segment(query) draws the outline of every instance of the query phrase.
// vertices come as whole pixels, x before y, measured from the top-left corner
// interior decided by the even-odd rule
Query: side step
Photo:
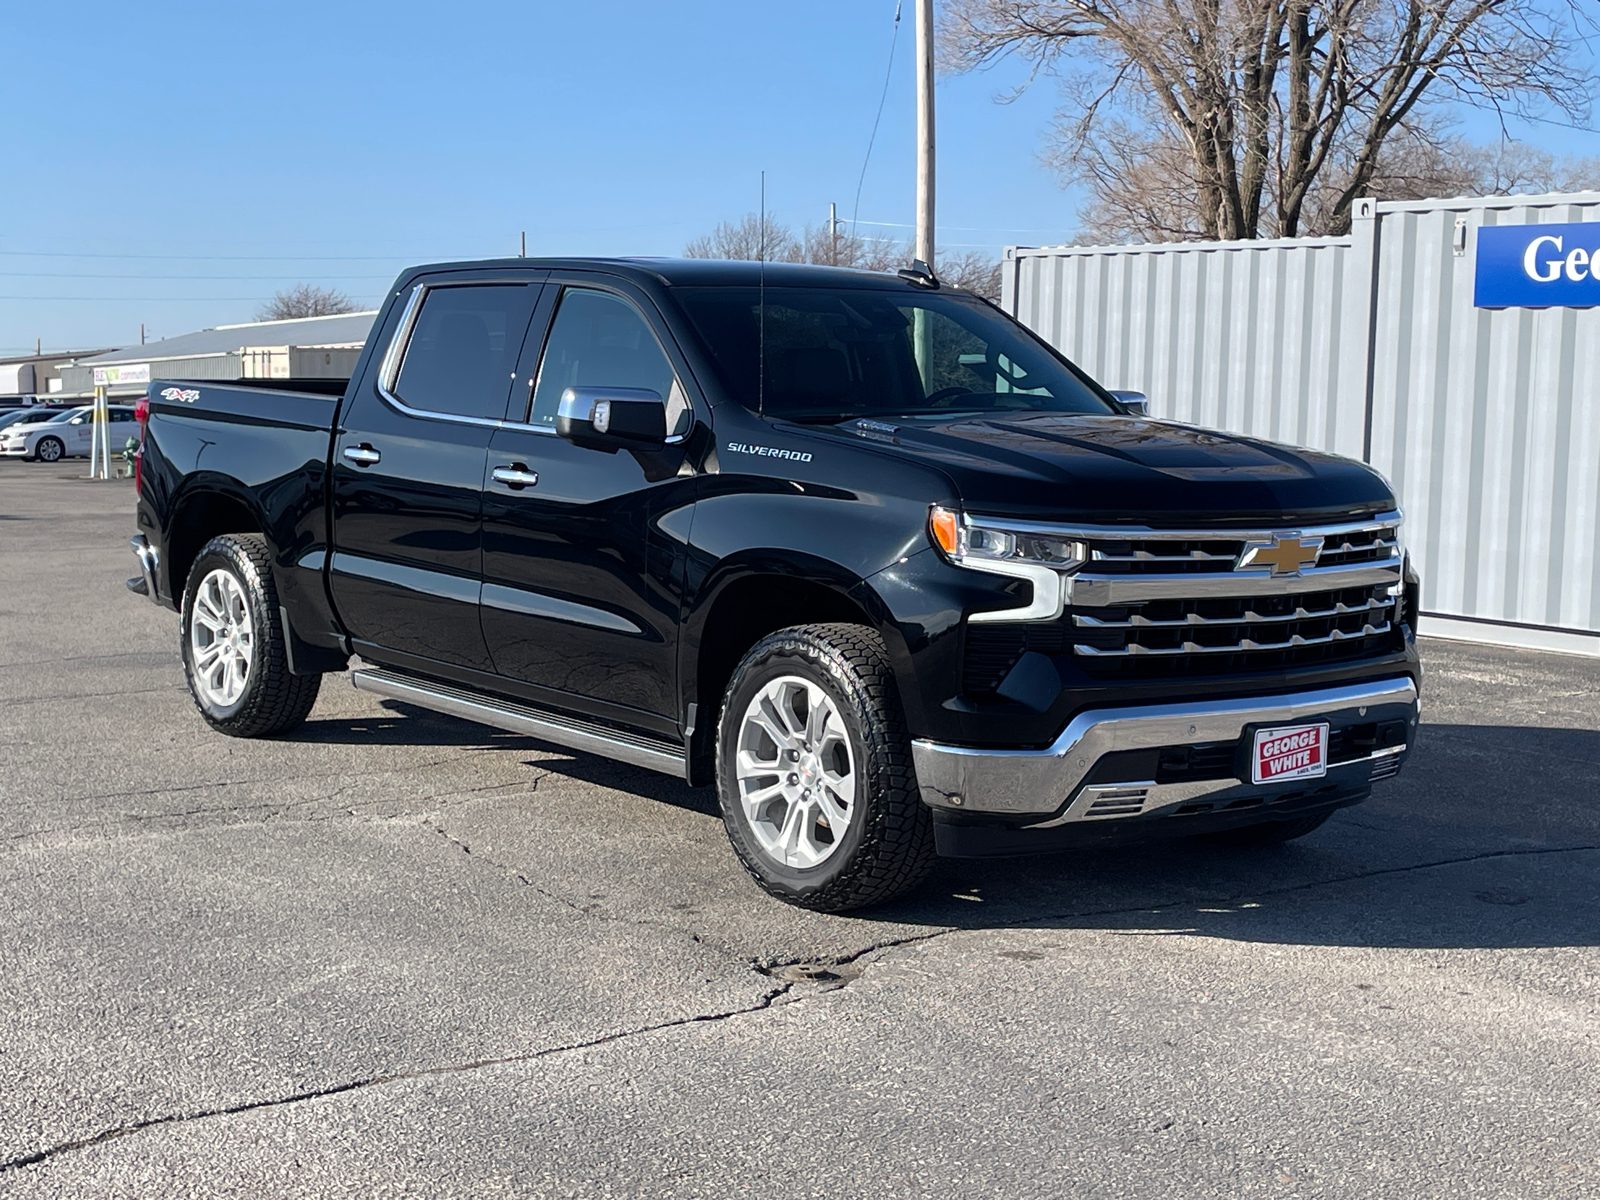
[[[476,722],[542,739],[565,747],[595,754],[681,778],[686,778],[686,758],[680,746],[613,729],[576,718],[527,707],[514,702],[378,668],[351,671],[351,681],[357,689]]]

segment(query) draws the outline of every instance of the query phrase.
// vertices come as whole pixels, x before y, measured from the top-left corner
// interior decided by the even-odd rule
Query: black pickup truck
[[[760,887],[790,902],[833,911],[879,902],[915,886],[939,854],[985,856],[1181,834],[1255,845],[1300,836],[1398,770],[1417,731],[1420,668],[1414,640],[1419,600],[1390,486],[1359,462],[1147,418],[1137,396],[1107,392],[990,302],[942,284],[921,266],[892,275],[756,263],[523,259],[420,267],[399,277],[349,381],[153,382],[139,467],[136,591],[181,613],[181,652],[197,708],[218,732],[247,737],[282,734],[307,718],[324,673],[349,669],[356,688],[717,787],[731,844]]]

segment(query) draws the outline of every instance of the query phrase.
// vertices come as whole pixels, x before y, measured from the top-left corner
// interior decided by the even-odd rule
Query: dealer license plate
[[[1323,723],[1260,729],[1255,732],[1253,760],[1253,783],[1260,784],[1319,777],[1326,775],[1329,734],[1329,723]]]

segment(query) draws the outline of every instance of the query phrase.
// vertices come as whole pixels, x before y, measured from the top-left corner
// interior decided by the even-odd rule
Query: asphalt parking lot
[[[308,725],[288,741],[243,743],[208,732],[179,675],[175,616],[127,593],[132,487],[80,481],[84,463],[0,465],[0,1194],[19,1197],[288,1196],[1544,1197],[1600,1193],[1600,661],[1430,641],[1421,745],[1402,777],[1298,844],[1250,853],[1182,845],[982,864],[949,862],[909,901],[851,918],[808,914],[767,899],[742,877],[707,794],[655,775],[365,696],[330,676]]]

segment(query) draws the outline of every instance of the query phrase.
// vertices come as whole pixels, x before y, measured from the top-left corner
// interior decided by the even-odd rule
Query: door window
[[[667,401],[667,429],[673,433],[681,432],[690,414],[687,399],[666,356],[645,319],[633,305],[619,297],[593,289],[567,288],[562,294],[539,369],[529,420],[533,425],[550,426],[554,424],[562,393],[569,387],[641,388],[654,391]]]
[[[435,413],[494,420],[503,419],[511,381],[537,290],[520,284],[431,288],[426,294],[392,391],[409,408]]]

